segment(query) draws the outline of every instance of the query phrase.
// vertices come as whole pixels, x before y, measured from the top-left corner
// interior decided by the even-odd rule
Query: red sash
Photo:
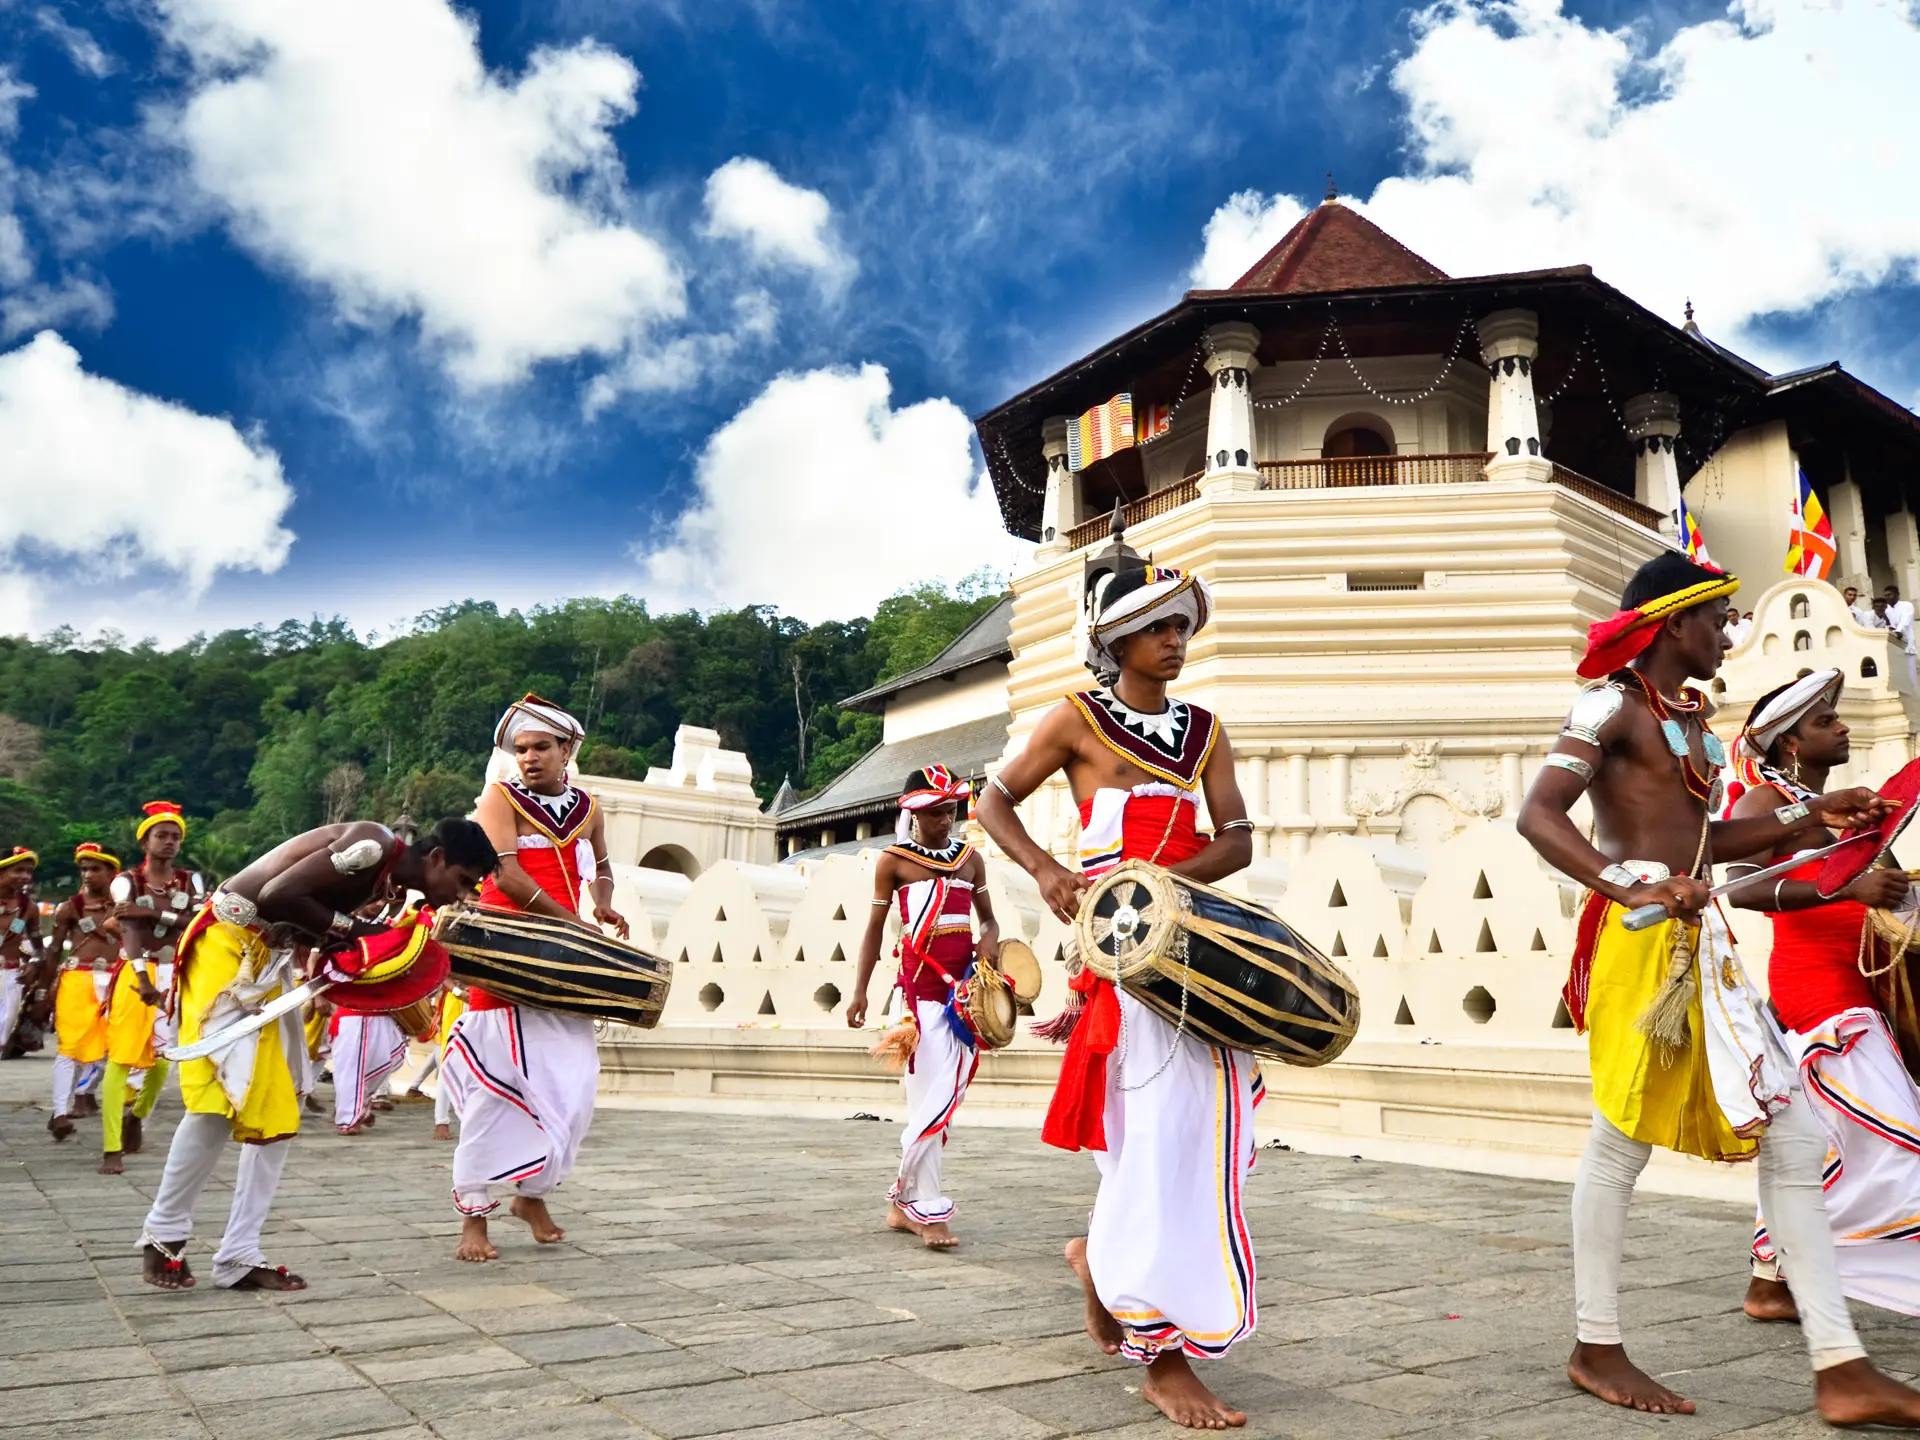
[[[1108,1060],[1120,1041],[1120,1004],[1115,986],[1084,966],[1069,984],[1085,1000],[1085,1009],[1068,1040],[1060,1072],[1043,1127],[1042,1142],[1066,1150],[1105,1150],[1104,1116]],[[1131,796],[1123,811],[1120,859],[1138,858],[1170,866],[1201,853],[1212,839],[1195,831],[1196,808],[1191,801],[1171,796]],[[1080,806],[1083,826],[1090,818],[1092,801]]]

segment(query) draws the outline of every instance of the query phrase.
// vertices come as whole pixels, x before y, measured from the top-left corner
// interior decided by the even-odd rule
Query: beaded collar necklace
[[[1669,750],[1680,762],[1684,782],[1689,793],[1716,809],[1723,789],[1719,773],[1725,766],[1727,758],[1723,745],[1702,718],[1708,703],[1704,695],[1690,687],[1682,687],[1680,696],[1672,699],[1663,696],[1636,671],[1629,667],[1621,673],[1640,689],[1660,727]],[[1698,725],[1702,733],[1702,745],[1707,767],[1704,773],[1694,764],[1689,730],[1692,725]]]

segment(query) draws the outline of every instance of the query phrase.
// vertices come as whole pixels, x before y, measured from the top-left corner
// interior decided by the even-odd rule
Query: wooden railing
[[[1484,478],[1484,468],[1492,456],[1481,451],[1259,462],[1261,489],[1287,490],[1376,486],[1443,484],[1477,482]]]
[[[1557,463],[1552,464],[1552,482],[1585,497],[1651,530],[1657,531],[1663,518],[1661,513],[1594,480]]]
[[[1166,513],[1198,498],[1199,471],[1173,484],[1121,507],[1123,523],[1128,530],[1150,518]],[[1112,516],[1109,511],[1070,529],[1067,533],[1068,544],[1075,549],[1103,542],[1110,532]]]

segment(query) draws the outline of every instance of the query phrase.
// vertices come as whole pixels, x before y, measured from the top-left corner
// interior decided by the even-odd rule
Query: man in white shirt
[[[1890,584],[1882,591],[1886,602],[1885,615],[1887,626],[1900,641],[1906,651],[1910,682],[1915,691],[1920,691],[1920,673],[1916,666],[1916,650],[1914,636],[1914,605],[1901,599],[1898,585]]]
[[[1862,598],[1857,587],[1849,585],[1843,589],[1843,597],[1856,623],[1866,628],[1881,628],[1881,623],[1876,616],[1870,598]]]

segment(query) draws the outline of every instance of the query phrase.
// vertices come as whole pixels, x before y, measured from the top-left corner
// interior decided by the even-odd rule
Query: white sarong
[[[1097,1295],[1125,1331],[1122,1354],[1146,1363],[1167,1347],[1201,1358],[1217,1358],[1254,1330],[1257,1322],[1255,1257],[1244,1211],[1244,1185],[1255,1161],[1254,1112],[1264,1095],[1257,1059],[1243,1052],[1207,1045],[1171,1025],[1124,991],[1117,994],[1122,1016],[1121,1043],[1109,1061],[1104,1117],[1107,1151],[1094,1153],[1102,1177],[1089,1228],[1087,1259]]]
[[[337,1126],[348,1127],[358,1123],[370,1113],[371,1103],[384,1079],[398,1069],[407,1054],[408,1040],[391,1016],[343,1012],[339,1015],[332,1059],[336,1103],[335,1114]]]
[[[886,1198],[912,1219],[925,1225],[950,1220],[956,1205],[942,1191],[941,1160],[950,1125],[978,1065],[977,1051],[961,1039],[942,1004],[924,999],[916,1005],[920,1036],[912,1067],[903,1076],[909,1114],[902,1135],[902,1163]]]
[[[461,1127],[452,1167],[455,1207],[469,1217],[490,1214],[497,1206],[491,1188],[508,1185],[527,1197],[545,1196],[569,1175],[592,1118],[600,1066],[593,1020],[525,1006],[467,1010],[453,1026],[442,1062],[441,1084],[449,1087]]]
[[[20,982],[20,971],[16,968],[0,969],[0,1049],[4,1049],[11,1040],[23,1008],[24,992]]]
[[[1860,1006],[1838,1013],[1809,1035],[1787,1034],[1788,1044],[1798,1050],[1804,1091],[1829,1146],[1824,1174],[1825,1202],[1843,1289],[1850,1298],[1910,1315],[1920,1315],[1920,1091],[1906,1071],[1888,1024],[1878,1011]],[[1753,1254],[1763,1275],[1778,1257],[1763,1215],[1757,1222]]]

